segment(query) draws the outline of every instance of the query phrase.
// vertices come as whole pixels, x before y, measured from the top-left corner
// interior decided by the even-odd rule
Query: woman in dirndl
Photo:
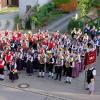
[[[71,84],[72,78],[72,72],[74,65],[73,57],[71,55],[70,58],[68,60],[67,59],[65,63],[66,69],[66,83]]]

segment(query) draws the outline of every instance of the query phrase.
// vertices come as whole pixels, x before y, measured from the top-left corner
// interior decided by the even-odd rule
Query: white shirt
[[[92,72],[93,76],[96,76],[96,71],[95,68]],[[88,70],[91,70],[95,67],[93,67]]]

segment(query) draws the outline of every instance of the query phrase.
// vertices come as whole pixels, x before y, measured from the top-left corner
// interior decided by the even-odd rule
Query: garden
[[[79,10],[79,13],[77,14],[77,18],[72,18],[68,26],[68,30],[69,32],[75,27],[77,28],[81,28],[83,31],[84,24],[87,23],[92,27],[94,24],[99,30],[100,24],[100,17],[99,19],[100,13],[100,0],[53,0],[52,2],[48,3],[41,7],[38,5],[36,6],[36,10],[35,10],[33,15],[31,16],[29,16],[29,18],[26,22],[25,29],[39,29],[51,24],[53,22],[59,19],[64,15],[67,13],[68,13],[74,10]],[[88,13],[91,12],[89,11],[95,8],[96,8],[97,14],[99,16],[93,19],[88,16]],[[17,23],[22,21],[20,20],[18,21],[17,19],[18,17],[16,18],[17,22]],[[21,24],[18,25],[21,27]]]
[[[37,9],[34,14],[33,16],[29,17],[29,18],[26,23],[26,28],[31,28],[31,23],[33,27],[34,28],[40,28],[45,26],[53,22],[61,17],[65,14],[71,12],[72,10],[76,10],[76,4],[73,9],[72,6],[74,2],[71,1],[77,1],[75,0],[53,0],[53,1],[49,3],[44,5],[45,6],[39,7],[39,5],[37,5]],[[65,7],[64,5],[65,3]]]
[[[81,0],[79,1],[78,2],[78,8],[80,11],[80,12],[77,18],[73,17],[75,18],[72,18],[68,26],[68,30],[69,32],[73,30],[73,28],[77,27],[75,28],[81,28],[82,31],[83,29],[85,24],[88,23],[90,27],[96,26],[97,29],[100,29],[100,0]],[[93,12],[93,9],[96,9],[96,12],[95,13],[97,13],[93,15],[91,16],[95,18],[91,18],[92,17],[88,16],[88,14],[90,11]],[[95,16],[97,14],[96,18]]]

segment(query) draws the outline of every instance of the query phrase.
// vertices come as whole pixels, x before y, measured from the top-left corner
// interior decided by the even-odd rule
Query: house
[[[8,4],[8,5],[13,6],[19,6],[19,0],[7,0]]]
[[[28,9],[35,6],[35,5],[39,4],[41,6],[51,1],[52,0],[19,0],[19,13],[20,17],[24,16]]]
[[[7,6],[7,0],[0,0],[0,10],[3,10],[1,9]]]
[[[9,6],[18,6],[19,4],[19,0],[0,0],[0,10],[1,10],[6,7]]]

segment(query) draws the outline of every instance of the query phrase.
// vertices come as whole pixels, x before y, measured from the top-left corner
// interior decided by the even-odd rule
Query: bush
[[[26,29],[31,29],[31,18],[30,18],[26,21],[25,26]]]
[[[21,20],[19,16],[20,15],[17,15],[14,20],[15,24],[14,28],[16,29],[17,28],[17,24],[20,29],[22,28]]]
[[[54,11],[55,6],[54,3],[51,2],[51,3],[46,4],[38,9],[40,10],[36,12],[35,12],[34,16],[31,17],[31,21],[33,23],[37,26],[38,27],[40,27],[46,24],[46,22],[49,16],[49,14],[53,9]],[[38,21],[35,21],[35,24],[34,21],[32,21],[34,18]]]
[[[44,6],[40,7],[39,11],[35,13],[35,15],[38,19],[47,15],[49,15],[47,14],[55,8],[55,7],[54,3],[50,3],[46,4]]]
[[[83,29],[83,22],[79,20],[71,19],[71,20],[68,25],[68,30],[70,33],[70,31],[74,29],[72,28],[79,28]]]
[[[93,5],[100,8],[100,0],[93,0]]]

